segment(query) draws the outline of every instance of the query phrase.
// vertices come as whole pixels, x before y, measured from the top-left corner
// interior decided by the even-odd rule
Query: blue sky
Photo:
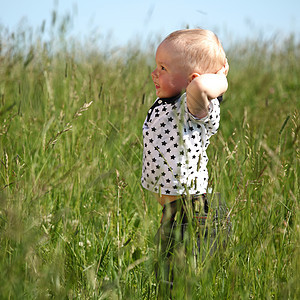
[[[104,0],[59,0],[0,0],[0,24],[13,31],[21,24],[37,29],[44,20],[49,28],[52,10],[57,10],[59,17],[69,14],[72,16],[73,24],[69,33],[75,36],[83,38],[97,35],[101,38],[109,39],[112,44],[120,45],[137,38],[141,41],[147,41],[156,37],[163,37],[170,32],[187,26],[192,27],[202,27],[215,31],[225,45],[238,38],[255,37],[268,38],[276,34],[280,36],[287,35],[294,32],[299,38],[300,32],[300,0],[287,0],[283,1],[273,0],[254,0],[250,1],[216,0],[211,1],[201,0],[178,1],[174,0]]]

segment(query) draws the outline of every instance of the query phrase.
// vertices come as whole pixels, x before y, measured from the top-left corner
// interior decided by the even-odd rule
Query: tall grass
[[[79,299],[156,299],[158,291],[153,265],[156,258],[156,248],[153,238],[159,225],[160,209],[153,197],[140,187],[142,147],[141,127],[147,111],[155,97],[150,71],[153,66],[152,54],[133,46],[118,51],[89,48],[79,42],[64,40],[64,27],[58,41],[51,40],[46,43],[41,37],[29,39],[27,30],[11,33],[2,28],[0,50],[0,268],[0,296],[4,299],[62,298]],[[284,41],[248,41],[227,50],[230,64],[229,89],[222,104],[222,120],[219,132],[212,140],[209,150],[210,185],[214,191],[220,191],[229,208],[232,225],[232,232],[226,249],[193,266],[188,257],[183,258],[182,272],[176,275],[173,295],[175,299],[296,299],[300,297],[298,270],[300,266],[299,239],[299,145],[300,45],[291,37]]]

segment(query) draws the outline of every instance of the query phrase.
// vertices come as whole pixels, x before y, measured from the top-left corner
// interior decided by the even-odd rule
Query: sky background
[[[225,47],[238,39],[253,38],[269,39],[275,36],[279,38],[294,33],[299,39],[300,31],[300,0],[254,0],[250,1],[216,0],[209,1],[205,0],[191,0],[187,1],[167,0],[97,0],[0,0],[0,25],[13,31],[21,27],[41,28],[42,22],[46,20],[46,28],[50,28],[52,12],[57,11],[58,19],[69,14],[72,20],[72,25],[68,33],[82,40],[95,37],[106,40],[113,45],[123,45],[130,41],[138,40],[142,43],[151,40],[158,39],[177,29],[188,27],[201,27],[215,31]]]

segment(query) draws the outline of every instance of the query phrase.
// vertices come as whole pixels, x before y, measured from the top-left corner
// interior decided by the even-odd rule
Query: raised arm
[[[193,77],[194,77],[188,86],[186,90],[187,98],[187,105],[190,113],[199,118],[205,117],[208,113],[209,101],[221,95],[226,91],[228,87],[228,83],[225,74],[206,74],[200,75],[194,72]]]
[[[187,98],[187,105],[190,112],[195,116],[199,118],[205,117],[208,113],[209,101],[225,93],[228,87],[227,76],[229,69],[229,65],[226,59],[226,64],[215,74],[204,74],[200,75],[197,73],[193,73],[190,77],[191,81],[186,90]]]

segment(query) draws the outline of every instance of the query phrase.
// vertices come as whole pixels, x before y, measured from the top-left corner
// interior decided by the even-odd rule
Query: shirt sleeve
[[[186,98],[185,99],[185,109],[190,119],[197,124],[202,125],[206,128],[207,135],[210,137],[216,133],[219,127],[220,119],[220,104],[217,98],[211,100],[209,104],[209,106],[208,115],[202,118],[198,118],[189,112],[187,105]]]

